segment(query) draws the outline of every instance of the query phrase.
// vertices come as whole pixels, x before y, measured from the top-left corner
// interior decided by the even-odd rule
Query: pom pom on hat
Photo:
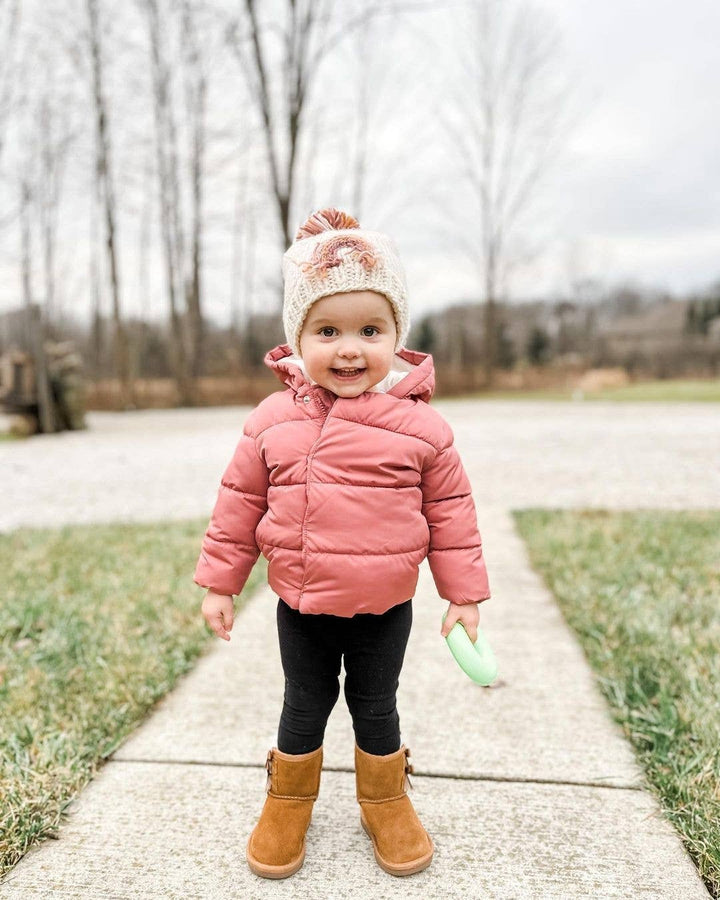
[[[356,218],[334,208],[327,208],[311,215],[299,229],[295,237],[296,241],[330,230],[359,229],[360,225]]]
[[[311,305],[323,296],[352,291],[373,290],[385,296],[393,308],[397,331],[396,350],[404,346],[410,326],[405,275],[396,247],[390,238],[383,233],[362,229],[352,216],[332,207],[314,213],[299,229],[294,242],[284,254],[282,265],[284,284],[283,322],[287,341],[296,355],[300,353],[299,342],[303,324]]]

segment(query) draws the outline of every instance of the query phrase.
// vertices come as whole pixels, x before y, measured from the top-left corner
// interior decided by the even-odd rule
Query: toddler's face
[[[350,398],[358,396],[380,382],[390,372],[397,335],[392,306],[385,296],[373,291],[354,291],[330,295],[317,300],[308,312],[300,336],[300,352],[308,373],[313,380],[342,398]]]

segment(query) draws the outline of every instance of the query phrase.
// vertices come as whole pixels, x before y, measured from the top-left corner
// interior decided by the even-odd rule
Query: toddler
[[[397,877],[421,871],[431,863],[434,847],[405,792],[411,767],[408,748],[401,742],[396,693],[412,619],[412,601],[421,561],[427,556],[439,595],[450,603],[442,635],[460,620],[473,641],[477,638],[478,606],[490,593],[468,478],[455,448],[450,427],[429,403],[435,386],[432,356],[403,348],[410,327],[405,277],[394,245],[386,235],[361,228],[354,218],[332,208],[311,215],[283,257],[285,343],[268,352],[264,361],[287,387],[263,400],[249,416],[232,459],[224,473],[193,580],[208,590],[201,607],[207,623],[218,636],[229,641],[233,622],[233,596],[240,593],[260,552],[268,559],[268,582],[278,597],[276,616],[285,687],[276,746],[268,752],[267,798],[245,853],[252,872],[267,878],[286,878],[303,866],[305,837],[319,788],[325,726],[338,697],[341,661],[345,668],[344,692],[354,724],[357,797],[362,825],[372,841],[377,864]]]

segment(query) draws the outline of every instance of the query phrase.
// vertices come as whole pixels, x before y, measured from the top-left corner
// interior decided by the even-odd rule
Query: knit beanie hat
[[[282,264],[284,283],[283,323],[288,344],[296,355],[300,355],[300,334],[309,309],[318,299],[332,294],[353,291],[372,290],[384,295],[392,305],[397,330],[396,351],[404,345],[410,325],[405,274],[395,245],[387,235],[379,232],[362,229],[354,218],[332,207],[315,213],[300,227],[294,242],[284,254]]]

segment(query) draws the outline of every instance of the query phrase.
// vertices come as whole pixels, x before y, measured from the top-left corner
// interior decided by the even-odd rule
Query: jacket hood
[[[434,364],[431,354],[402,348],[395,352],[395,361],[401,369],[409,369],[406,375],[396,384],[385,392],[390,395],[403,398],[416,398],[428,403],[434,392],[435,386]],[[293,352],[289,344],[280,344],[265,355],[264,362],[283,383],[299,394],[304,394],[313,387],[303,370],[292,360]],[[319,388],[330,396],[337,396],[325,388]]]

